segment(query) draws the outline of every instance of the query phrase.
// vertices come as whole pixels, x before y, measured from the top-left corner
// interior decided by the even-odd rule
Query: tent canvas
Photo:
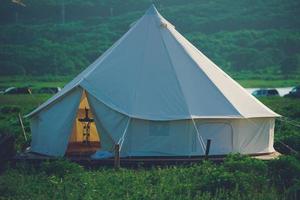
[[[128,32],[91,65],[68,84],[58,93],[28,115],[31,119],[32,141],[32,150],[39,153],[56,156],[63,156],[66,150],[82,94],[86,94],[88,103],[95,119],[95,124],[100,135],[101,149],[111,151],[116,143],[121,145],[121,156],[184,156],[203,155],[205,150],[205,139],[212,139],[212,153],[217,155],[238,152],[245,154],[273,152],[273,140],[275,117],[279,116],[256,99],[217,66],[181,35],[176,31],[175,27],[160,15],[154,6],[151,6],[141,18],[132,26]],[[58,115],[61,123],[53,125],[52,121],[59,118],[54,117]]]

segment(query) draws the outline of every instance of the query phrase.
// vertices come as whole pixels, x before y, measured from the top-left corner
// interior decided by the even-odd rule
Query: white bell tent
[[[161,16],[153,5],[141,18],[131,27],[129,31],[100,57],[59,92],[28,115],[31,119],[32,142],[31,147],[33,152],[54,156],[63,156],[70,142],[78,139],[81,134],[77,125],[79,116],[83,107],[88,107],[95,121],[93,131],[93,139],[101,142],[101,150],[108,151],[113,151],[114,145],[119,143],[121,156],[204,156],[206,139],[211,139],[210,155],[224,155],[234,151],[244,154],[274,153],[273,141],[275,118],[279,116],[256,99],[204,55],[177,31],[174,26]]]

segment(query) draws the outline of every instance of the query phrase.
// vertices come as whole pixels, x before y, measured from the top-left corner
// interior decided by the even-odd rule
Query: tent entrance
[[[84,155],[88,156],[92,154],[97,151],[101,147],[100,140],[100,132],[98,132],[94,119],[94,116],[90,107],[87,96],[85,91],[83,91],[80,103],[78,109],[72,132],[70,136],[68,145],[66,153],[67,156],[75,156],[80,155],[84,156]]]
[[[200,134],[205,142],[209,139],[211,140],[210,154],[215,155],[227,154],[231,152],[232,152],[233,146],[233,131],[232,127],[229,123],[215,122],[209,122],[207,123],[201,123],[197,125]]]

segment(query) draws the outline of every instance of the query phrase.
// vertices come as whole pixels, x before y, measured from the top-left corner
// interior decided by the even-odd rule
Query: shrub
[[[223,165],[227,171],[234,172],[241,171],[239,172],[249,173],[257,175],[263,175],[263,176],[267,174],[267,166],[263,161],[239,154],[231,154],[227,156],[223,164]]]
[[[48,176],[51,175],[55,175],[59,177],[64,177],[65,175],[72,174],[78,174],[84,172],[84,171],[83,167],[73,162],[68,161],[63,159],[59,160],[51,161],[46,161],[42,163],[39,169],[41,171],[45,172]]]
[[[294,156],[282,156],[278,159],[269,161],[268,165],[269,175],[271,177],[272,181],[278,189],[282,191],[296,184],[297,182],[299,185],[300,175],[300,161]]]
[[[206,162],[199,166],[194,176],[197,176],[198,180],[195,184],[198,190],[204,192],[208,192],[215,193],[221,190],[232,191],[237,190],[246,194],[253,192],[259,192],[264,190],[268,184],[266,173],[266,168],[265,164],[260,161],[257,161],[253,159],[239,155],[230,155],[221,166],[217,166],[211,163]]]
[[[4,106],[0,108],[2,114],[5,114],[18,113],[22,110],[21,109],[19,106]]]

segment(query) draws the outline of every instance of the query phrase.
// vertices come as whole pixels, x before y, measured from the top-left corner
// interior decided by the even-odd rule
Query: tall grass
[[[271,199],[294,199],[298,197],[297,189],[289,189],[297,186],[300,162],[296,160],[292,163],[287,161],[286,169],[281,169],[282,173],[277,176],[274,170],[283,160],[275,161],[269,165],[261,161],[238,155],[230,155],[223,164],[217,165],[209,162],[205,162],[189,166],[174,166],[162,168],[142,169],[135,170],[131,169],[123,169],[117,170],[104,168],[100,168],[96,170],[86,170],[76,164],[65,161],[44,162],[41,166],[35,167],[28,165],[23,165],[16,168],[7,170],[0,178],[0,192],[2,198],[21,199]],[[286,178],[291,181],[289,187],[282,187],[281,183],[277,184],[274,179],[284,182]],[[288,170],[292,171],[291,177],[284,177]]]

